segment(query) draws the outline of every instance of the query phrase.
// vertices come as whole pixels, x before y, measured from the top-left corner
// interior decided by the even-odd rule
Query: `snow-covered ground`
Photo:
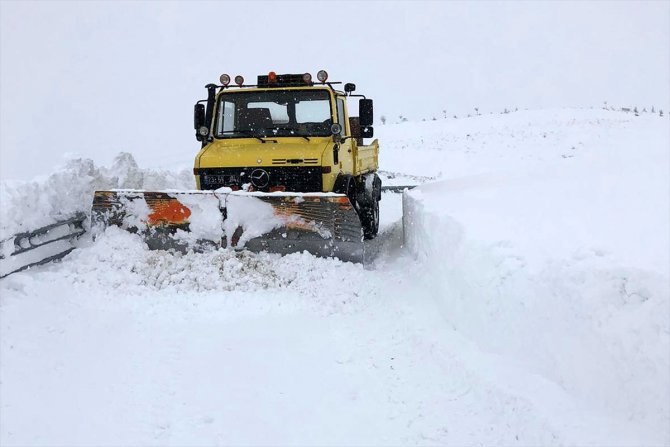
[[[385,193],[382,202],[382,227],[373,264],[365,266],[300,254],[285,256],[217,251],[179,256],[149,250],[133,235],[112,228],[94,242],[82,238],[79,248],[61,262],[0,279],[0,445],[272,444],[571,445],[666,445],[670,443],[670,195],[669,120],[651,114],[634,115],[602,110],[563,109],[380,126],[375,129],[382,145],[380,164],[387,184],[426,183],[404,195]],[[97,187],[142,188],[192,188],[188,159],[179,173],[137,168],[130,155],[122,155],[112,168],[97,167],[85,160],[74,160],[46,180],[1,185],[2,236],[34,227],[90,205],[90,192]]]

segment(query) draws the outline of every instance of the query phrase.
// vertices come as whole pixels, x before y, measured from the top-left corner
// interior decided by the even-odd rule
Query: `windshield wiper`
[[[255,135],[249,131],[245,130],[225,130],[227,131],[222,131],[218,133],[219,135],[229,133],[239,133],[257,139],[263,143],[267,143],[267,140]],[[276,140],[270,139],[269,141],[277,142]]]
[[[263,130],[280,131],[293,131],[297,130],[293,128],[281,127],[269,127],[271,128],[266,128]],[[293,135],[293,134],[289,136],[301,137],[308,141],[310,141],[310,140],[307,136],[303,135]]]

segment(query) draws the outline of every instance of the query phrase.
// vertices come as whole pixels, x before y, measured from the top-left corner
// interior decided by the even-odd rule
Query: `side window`
[[[338,98],[337,101],[337,108],[338,122],[342,127],[341,135],[345,135],[345,129],[346,123],[345,125],[344,108],[344,102],[343,100]]]
[[[218,111],[216,134],[221,134],[222,132],[231,131],[234,129],[234,117],[235,103],[227,101],[222,101],[221,106]]]

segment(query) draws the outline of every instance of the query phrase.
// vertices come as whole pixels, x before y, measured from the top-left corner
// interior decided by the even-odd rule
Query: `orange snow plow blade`
[[[141,234],[151,249],[173,249],[184,250],[206,246],[230,247],[258,252],[264,251],[282,254],[306,251],[320,257],[336,257],[346,261],[363,262],[362,227],[357,213],[345,195],[328,193],[261,193],[197,191],[163,191],[112,190],[95,192],[92,208],[92,226],[98,228],[113,225]]]

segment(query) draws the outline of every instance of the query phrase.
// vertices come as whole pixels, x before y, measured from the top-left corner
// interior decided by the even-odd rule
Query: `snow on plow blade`
[[[112,190],[95,192],[92,209],[92,222],[94,227],[114,225],[142,234],[150,249],[173,249],[184,250],[206,246],[225,246],[257,252],[264,251],[282,254],[305,251],[321,257],[336,257],[345,261],[363,262],[362,228],[357,214],[346,195],[327,193],[284,193],[189,191],[163,191]]]

